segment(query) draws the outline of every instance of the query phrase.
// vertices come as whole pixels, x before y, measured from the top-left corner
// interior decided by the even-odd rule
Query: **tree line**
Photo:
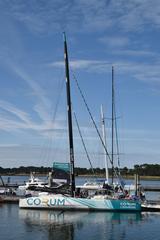
[[[122,176],[130,176],[136,174],[136,173],[140,175],[141,176],[160,176],[160,165],[158,164],[144,164],[140,165],[134,165],[134,168],[130,169],[126,167],[120,169],[120,172]],[[43,174],[47,175],[53,169],[50,167],[46,167],[40,166],[42,167],[29,166],[27,167],[21,166],[17,168],[6,168],[0,167],[0,175],[19,175],[28,174],[28,175],[32,172],[34,172],[38,174]],[[94,172],[94,174],[97,175],[105,176],[105,168],[93,168],[95,169],[87,168],[82,168],[79,167],[75,168],[75,173],[77,176],[80,175],[93,175],[93,170]],[[109,173],[111,176],[111,169],[109,169]]]

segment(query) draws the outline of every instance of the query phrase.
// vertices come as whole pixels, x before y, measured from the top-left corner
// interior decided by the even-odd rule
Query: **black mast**
[[[67,100],[67,104],[68,120],[68,124],[69,138],[70,156],[70,177],[71,191],[71,195],[74,196],[75,188],[75,184],[74,167],[74,155],[73,138],[72,121],[72,113],[71,102],[70,85],[69,68],[68,55],[67,46],[66,37],[65,33],[63,33],[64,39],[64,54],[65,66],[66,80],[66,84]]]

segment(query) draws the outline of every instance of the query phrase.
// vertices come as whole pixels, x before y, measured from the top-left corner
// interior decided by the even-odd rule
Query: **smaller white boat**
[[[54,192],[61,191],[58,189],[63,188],[63,187],[65,183],[59,180],[56,180],[52,178],[52,172],[49,172],[49,175],[46,181],[39,178],[35,176],[36,175],[32,172],[31,171],[30,177],[28,181],[26,181],[24,185],[20,185],[17,189],[16,191],[16,195],[21,196],[36,196],[41,192],[48,192],[52,193]],[[62,192],[64,191],[62,190],[61,190]]]
[[[160,211],[160,201],[144,201],[143,203],[142,201],[141,208],[142,206],[142,211],[146,211],[151,212],[149,211],[158,212]]]
[[[102,189],[103,188],[103,184],[104,180],[103,182],[99,181],[100,182],[94,181],[88,181],[83,184],[81,185],[76,185],[76,188],[87,189],[91,190],[95,190]]]
[[[36,178],[33,172],[31,172],[30,177],[28,181],[26,181],[24,185],[20,185],[18,188],[18,190],[26,190],[33,187],[43,187],[47,185],[48,185],[48,183],[44,181],[37,177]]]

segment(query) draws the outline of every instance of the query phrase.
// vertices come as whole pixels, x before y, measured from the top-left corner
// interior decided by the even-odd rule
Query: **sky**
[[[115,96],[116,117],[121,167],[132,167],[138,164],[153,164],[160,163],[160,43],[160,0],[127,0],[120,0],[116,1],[110,0],[46,0],[0,0],[0,103],[0,166],[5,168],[9,167],[30,166],[47,166],[51,167],[53,162],[65,162],[69,160],[65,78],[63,40],[63,32],[66,33],[69,57],[71,88],[72,108],[76,115],[87,150],[94,167],[104,167],[103,147],[93,125],[76,84],[76,78],[98,128],[101,134],[101,122],[100,109],[102,104],[105,117],[108,153],[111,153],[111,106],[112,102],[111,91],[112,67],[114,65]],[[75,167],[90,167],[82,143],[75,120],[73,115],[73,126],[75,161]],[[115,149],[115,166],[117,160]]]

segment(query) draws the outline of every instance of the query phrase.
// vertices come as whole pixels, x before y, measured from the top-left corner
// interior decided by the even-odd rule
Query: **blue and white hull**
[[[66,196],[56,194],[58,195],[43,195],[35,197],[31,197],[23,199],[20,199],[19,203],[19,207],[22,208],[26,208],[45,209],[49,209],[56,210],[60,209],[65,210],[80,210],[107,211],[141,211],[141,204],[137,201],[130,200],[124,199],[100,199],[90,198],[92,199],[85,198],[65,197]]]

